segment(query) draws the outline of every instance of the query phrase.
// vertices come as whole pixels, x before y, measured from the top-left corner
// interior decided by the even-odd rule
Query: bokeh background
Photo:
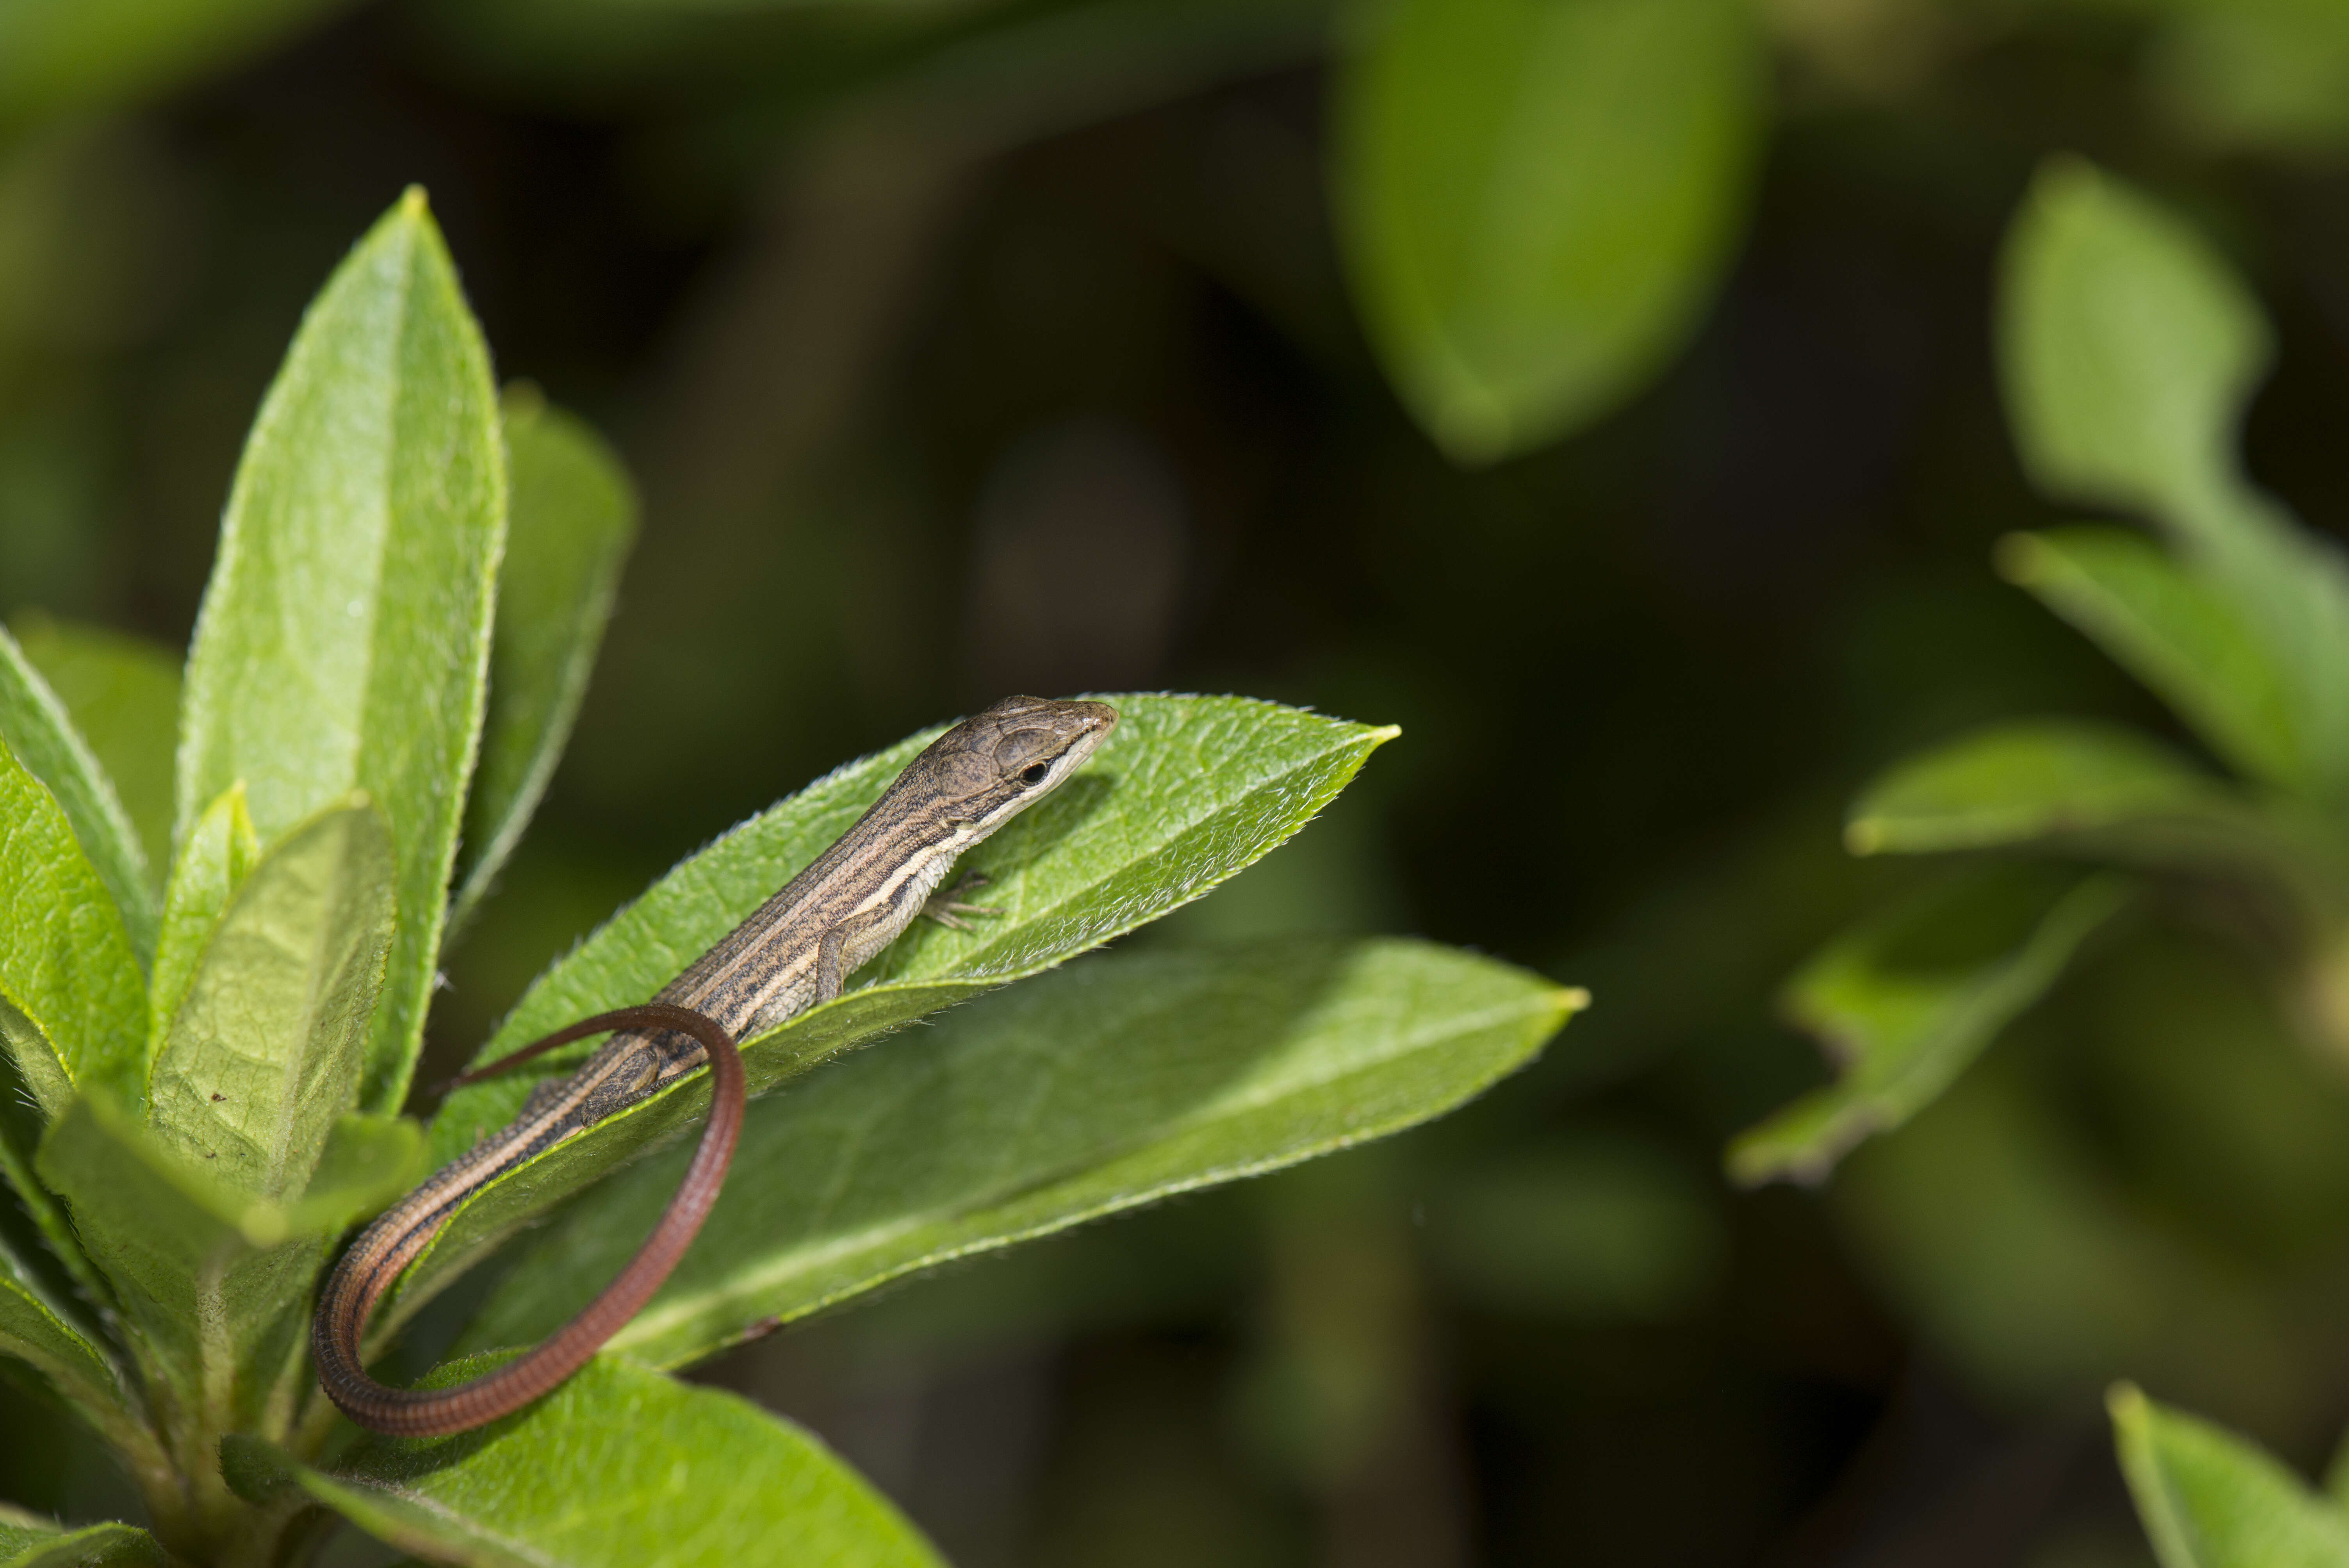
[[[0,0],[0,615],[72,617],[184,647],[243,433],[310,294],[405,184],[425,184],[505,377],[532,379],[614,439],[642,488],[645,522],[576,738],[526,844],[454,962],[430,1031],[440,1061],[469,1054],[541,965],[686,851],[837,762],[1011,690],[1228,689],[1403,727],[1338,805],[1284,851],[1135,942],[1219,941],[1285,930],[1416,932],[1590,986],[1597,1000],[1535,1067],[1446,1121],[1379,1146],[914,1282],[701,1370],[821,1431],[966,1564],[2127,1564],[2150,1562],[2110,1461],[2100,1391],[2121,1375],[2320,1466],[2349,1408],[2349,1100],[2342,1072],[2293,1037],[2259,957],[2185,919],[2146,918],[2103,945],[1937,1107],[1812,1190],[1736,1191],[1721,1174],[1723,1140],[1826,1076],[1813,1046],[1774,1021],[1776,987],[1821,941],[1933,868],[1851,860],[1838,840],[1844,800],[1901,751],[2001,716],[2101,715],[2187,738],[2137,687],[1990,569],[1997,537],[2054,519],[2019,475],[1999,402],[1990,327],[1999,238],[2042,158],[2081,151],[2193,215],[2259,285],[2282,348],[2246,436],[2252,471],[2321,529],[2349,513],[2349,10],[2326,0],[1759,0],[1742,107],[1714,129],[1714,214],[1647,347],[1503,435],[1449,424],[1411,378],[1361,223],[1362,112],[1399,9],[1299,0]],[[76,1518],[132,1506],[70,1424],[21,1391],[0,1410],[0,1496]],[[1534,165],[1609,172],[1610,120],[1565,113]],[[1473,77],[1384,135],[1439,146],[1479,93]],[[1588,0],[1457,0],[1503,34]]]

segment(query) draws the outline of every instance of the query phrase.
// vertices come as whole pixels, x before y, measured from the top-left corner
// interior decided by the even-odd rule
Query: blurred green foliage
[[[2322,537],[2342,516],[2348,49],[2330,0],[1784,0],[1647,18],[1720,30],[1704,80],[1638,57],[1576,87],[1621,7],[1029,0],[961,6],[389,0],[328,16],[160,6],[118,68],[25,88],[0,167],[0,610],[90,739],[142,835],[154,817],[26,613],[187,641],[239,441],[305,301],[349,238],[409,180],[429,181],[500,363],[613,434],[642,486],[642,532],[574,746],[433,1006],[434,1064],[466,1056],[543,964],[680,854],[829,766],[1013,687],[1239,689],[1400,722],[1403,743],[1293,845],[1167,923],[1169,941],[1394,930],[1471,944],[1593,989],[1579,1038],[1450,1123],[1304,1174],[1083,1230],[744,1347],[709,1375],[814,1424],[963,1563],[1907,1560],[2141,1563],[2147,1540],[2099,1438],[2103,1386],[2127,1376],[2315,1470],[2336,1435],[2349,1177],[2329,831],[2339,745]],[[1723,1144],[1829,1077],[1772,1011],[1784,979],[1937,905],[2022,934],[2003,948],[1915,946],[1868,1027],[1909,1047],[1904,1126],[1856,1147],[1822,1191],[1733,1191],[1715,1175]],[[0,1425],[5,1494],[79,1521],[120,1512],[123,1485],[32,1393]],[[2085,294],[2130,314],[2036,372],[2015,346]],[[2009,879],[1936,861],[2005,843],[2041,863]],[[13,36],[82,8],[0,4],[0,59]],[[2083,904],[2116,886],[2130,905],[2071,949]],[[2095,267],[2153,257],[2126,297]]]
[[[419,188],[410,187],[339,264],[306,312],[243,449],[174,710],[173,854],[160,880],[96,752],[14,637],[0,632],[0,816],[12,896],[0,905],[0,1062],[16,1097],[0,1174],[33,1233],[1,1243],[0,1353],[78,1418],[138,1487],[146,1529],[11,1522],[16,1561],[310,1563],[342,1522],[385,1544],[457,1563],[730,1563],[753,1553],[839,1562],[935,1562],[919,1532],[818,1441],[738,1400],[657,1376],[912,1272],[1164,1198],[1294,1165],[1438,1117],[1524,1066],[1588,998],[1508,965],[1425,944],[1343,940],[1094,960],[1003,1006],[986,997],[1199,898],[1296,832],[1397,732],[1246,698],[1127,694],[1081,774],[964,861],[996,904],[903,936],[843,993],[745,1037],[737,1070],[759,1094],[796,1078],[796,1092],[761,1104],[715,1227],[599,1364],[561,1391],[445,1443],[368,1442],[318,1385],[307,1323],[336,1241],[423,1176],[428,1143],[451,1161],[537,1096],[521,1075],[449,1098],[428,1130],[397,1111],[416,1063],[443,936],[516,844],[573,727],[632,525],[627,481],[592,429],[527,392],[494,398],[483,341]],[[709,1105],[709,1083],[691,1074],[534,1151],[442,1213],[408,1255],[380,1343],[534,1221],[568,1205],[570,1226],[515,1262],[465,1336],[494,1364],[595,1296],[632,1202],[668,1208],[678,1178],[661,1161],[589,1191]],[[939,727],[835,770],[682,862],[540,976],[495,1039],[662,991],[685,953],[721,951],[939,738]],[[138,688],[157,657],[126,639],[67,634],[84,698]],[[833,1060],[958,1003],[972,1003],[925,1052]],[[455,837],[470,797],[483,839],[460,874]],[[484,1302],[460,1293],[431,1339]],[[482,1364],[460,1358],[427,1379],[463,1378]]]

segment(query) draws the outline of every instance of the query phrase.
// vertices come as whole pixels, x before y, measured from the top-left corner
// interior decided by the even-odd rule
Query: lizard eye
[[[1040,784],[1050,773],[1050,764],[1043,762],[1037,762],[1022,770],[1019,777],[1023,783],[1030,786]]]

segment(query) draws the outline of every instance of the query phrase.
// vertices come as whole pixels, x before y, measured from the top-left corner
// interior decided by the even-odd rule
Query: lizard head
[[[982,835],[1054,789],[1084,762],[1118,719],[1115,709],[1101,702],[1048,699],[1021,696],[1004,698],[946,732],[907,769],[910,776],[919,769],[958,823],[977,828]]]

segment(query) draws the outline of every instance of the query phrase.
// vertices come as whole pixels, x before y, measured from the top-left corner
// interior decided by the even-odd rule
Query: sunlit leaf
[[[1537,447],[1604,414],[1640,389],[1693,333],[1741,233],[1760,146],[1765,66],[1751,8],[1733,0],[1403,0],[1362,13],[1371,21],[1340,77],[1334,171],[1344,253],[1371,337],[1405,403],[1453,458],[1481,463]]]
[[[860,987],[744,1045],[753,1092],[903,1025],[1107,941],[1206,892],[1284,841],[1341,789],[1372,750],[1396,733],[1247,699],[1132,695],[1112,697],[1121,721],[1081,772],[964,858],[989,877],[985,900],[1005,913],[957,932],[925,921],[860,973]],[[857,819],[935,732],[926,732],[823,779],[686,861],[543,975],[481,1053],[498,1056],[577,1017],[646,999],[747,916]],[[566,1140],[475,1194],[410,1273],[410,1301],[420,1299],[512,1230],[699,1117],[707,1104],[706,1076],[697,1074]],[[444,1161],[469,1148],[481,1132],[510,1122],[536,1078],[528,1071],[459,1091],[433,1121],[433,1153]],[[533,1068],[559,1074],[577,1052]]]
[[[451,935],[460,928],[520,839],[560,758],[585,691],[636,526],[636,499],[617,459],[587,425],[529,391],[509,392],[502,409],[512,496],[506,551],[500,567],[488,711],[449,920]]]
[[[12,627],[26,656],[54,691],[104,771],[135,830],[151,878],[160,879],[171,861],[173,757],[180,700],[181,656],[160,645],[115,631],[33,613],[17,617]]]
[[[309,1467],[250,1439],[229,1439],[223,1467],[248,1500],[265,1500],[274,1488],[295,1485],[378,1539],[438,1562],[492,1568],[728,1568],[755,1563],[887,1568],[943,1568],[934,1551],[884,1498],[808,1433],[729,1393],[688,1386],[616,1359],[601,1357],[543,1400],[480,1431],[444,1440],[368,1439],[329,1471]],[[486,1366],[460,1364],[445,1370],[449,1380],[481,1375]]]
[[[1837,1082],[1807,1095],[1733,1141],[1728,1157],[1731,1174],[1746,1184],[1785,1178],[1819,1181],[1855,1143],[1900,1125],[1939,1096],[2014,1016],[2049,988],[2084,941],[2127,905],[2131,885],[2111,875],[2080,877],[2028,867],[2004,866],[1983,870],[1946,885],[1833,943],[1789,983],[1782,1004],[1791,1021],[1818,1037],[1840,1071]]]
[[[843,1060],[753,1108],[724,1196],[677,1275],[609,1348],[664,1367],[696,1360],[760,1326],[797,1318],[908,1272],[1004,1245],[1177,1192],[1251,1175],[1396,1130],[1447,1111],[1530,1059],[1583,997],[1496,962],[1420,943],[1298,941],[1240,950],[1138,954],[1092,959],[943,1016],[933,1028]],[[575,1205],[507,1278],[466,1337],[476,1347],[530,1343],[568,1317],[625,1263],[674,1191],[684,1150],[604,1186]]]
[[[136,953],[144,960],[152,954],[158,914],[157,899],[137,833],[104,771],[57,698],[7,632],[0,629],[0,736],[22,766],[48,789],[63,810],[84,853],[118,909]]]
[[[160,1045],[150,1078],[150,1125],[165,1144],[189,1158],[209,1160],[212,1178],[259,1198],[286,1202],[308,1184],[329,1130],[356,1102],[372,1007],[390,939],[392,858],[388,831],[372,802],[361,798],[326,812],[282,840],[242,880],[219,916]]]
[[[411,191],[356,247],[313,304],[258,415],[237,475],[188,666],[178,786],[181,838],[221,791],[242,780],[263,847],[357,789],[374,797],[390,824],[396,858],[398,921],[362,1095],[368,1109],[394,1109],[404,1095],[435,970],[450,870],[484,698],[494,571],[502,544],[505,504],[502,449],[487,354],[420,191]]]
[[[2162,1568],[2349,1568],[2349,1514],[2258,1447],[2216,1426],[2151,1401],[2132,1384],[2114,1387],[2108,1400],[2122,1472]]]

